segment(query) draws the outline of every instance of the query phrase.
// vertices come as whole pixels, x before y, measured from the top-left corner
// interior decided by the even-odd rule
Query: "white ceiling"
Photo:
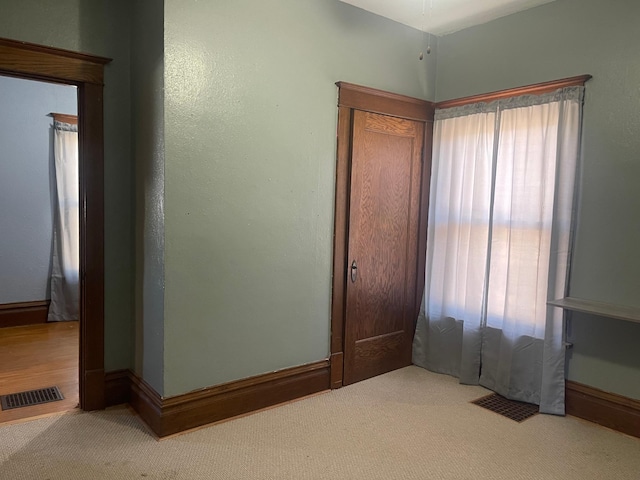
[[[417,29],[429,32],[435,35],[443,35],[476,25],[488,22],[494,19],[550,2],[555,0],[340,0],[347,3]]]

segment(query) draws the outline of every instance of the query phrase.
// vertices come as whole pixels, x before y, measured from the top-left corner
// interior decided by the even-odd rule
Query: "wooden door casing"
[[[346,83],[339,82],[340,93],[339,98],[334,257],[331,333],[331,384],[333,389],[411,363],[411,344],[424,282],[424,271],[428,193],[430,169],[433,104],[425,101]],[[383,204],[383,219],[369,227],[369,232],[354,228],[360,220],[361,210],[367,213]],[[385,152],[399,149],[410,153],[395,174],[390,173],[390,165],[384,165]],[[380,261],[370,253],[358,260],[363,241],[378,244],[385,261]],[[370,158],[363,169],[358,167],[357,149],[373,150],[364,154]],[[349,326],[348,318],[363,314],[369,319],[365,324]],[[402,252],[388,249],[389,235],[398,237]],[[349,277],[351,263],[355,259],[358,264],[358,279],[353,284]],[[382,187],[382,195],[371,196],[371,181]],[[405,184],[394,185],[394,176],[405,178]],[[356,133],[360,125],[364,130],[361,136]],[[405,227],[400,227],[400,218],[405,220]],[[390,259],[390,266],[383,266]],[[364,198],[364,204],[357,198]]]
[[[104,68],[111,60],[106,58],[8,39],[0,38],[0,74],[23,78],[78,86],[79,156],[79,190],[81,210],[80,219],[80,300],[79,391],[80,407],[84,410],[96,410],[105,408],[104,335],[104,144],[103,121],[103,90]]]

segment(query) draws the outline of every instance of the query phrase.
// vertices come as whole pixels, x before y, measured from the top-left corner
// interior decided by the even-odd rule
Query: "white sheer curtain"
[[[54,211],[54,223],[51,285],[51,301],[48,314],[48,321],[59,321],[78,320],[79,314],[79,196],[78,157],[78,137],[76,125],[54,121],[54,154],[56,195],[57,199]]]
[[[546,95],[517,97],[488,104],[479,104],[437,111],[434,129],[434,148],[427,247],[427,266],[424,301],[414,340],[414,363],[432,370],[457,376],[462,383],[481,384],[509,398],[538,404],[544,413],[564,414],[564,359],[562,310],[546,306],[547,299],[564,297],[567,278],[572,219],[575,176],[579,151],[583,87],[571,87]]]

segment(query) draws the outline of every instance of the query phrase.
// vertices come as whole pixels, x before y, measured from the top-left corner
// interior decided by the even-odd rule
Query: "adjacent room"
[[[241,478],[636,478],[640,469],[640,305],[639,198],[636,182],[640,175],[640,65],[636,43],[640,3],[629,0],[411,0],[384,2],[374,0],[86,1],[3,0],[0,18],[0,72],[19,82],[45,79],[76,84],[77,110],[48,105],[41,115],[51,136],[55,125],[51,113],[77,114],[80,246],[78,322],[79,335],[74,343],[80,410],[0,425],[0,473],[10,478]],[[29,294],[16,280],[33,255],[0,252],[2,263],[0,304],[50,300],[51,281],[39,276],[40,290]],[[506,418],[478,404],[495,402],[530,409],[521,417]],[[17,164],[2,140],[0,186]],[[15,200],[16,180],[0,191],[2,215]],[[37,231],[18,236],[21,247],[52,232],[41,220]],[[0,82],[3,133],[5,108],[15,100]],[[2,219],[0,244],[16,236]],[[12,352],[2,343],[1,357]]]
[[[0,222],[3,232],[0,242],[0,269],[2,273],[0,290],[0,395],[3,399],[0,423],[76,408],[78,402],[79,292],[79,267],[77,125],[77,89],[71,86],[0,76],[0,143],[3,152],[2,175],[0,179]],[[45,401],[51,398],[60,400],[54,402]],[[23,393],[36,390],[30,396]]]

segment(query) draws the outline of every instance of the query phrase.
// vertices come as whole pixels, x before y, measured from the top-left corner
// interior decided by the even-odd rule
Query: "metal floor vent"
[[[536,405],[507,399],[495,393],[475,400],[470,403],[478,405],[491,411],[518,422],[521,422],[539,413],[539,407]]]
[[[57,386],[34,390],[0,396],[0,402],[3,410],[6,410],[35,405],[63,400],[64,398]]]

